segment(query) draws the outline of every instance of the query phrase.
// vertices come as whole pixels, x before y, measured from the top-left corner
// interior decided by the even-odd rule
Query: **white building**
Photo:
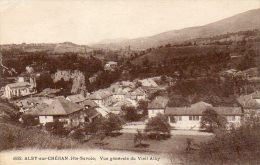
[[[17,83],[8,84],[5,86],[4,91],[3,97],[8,98],[6,99],[18,98],[24,96],[26,96],[32,94],[36,92],[35,90],[30,83],[26,82],[15,82]]]
[[[195,106],[187,107],[166,107],[165,112],[164,114],[168,116],[168,118],[170,125],[176,129],[193,130],[199,130],[200,128],[200,124],[203,113],[207,108],[208,106],[203,102],[199,102],[201,103],[192,104]],[[226,117],[227,119],[227,125],[228,127],[232,125],[236,127],[240,126],[242,117],[243,116],[242,109],[239,107],[211,107],[211,109],[215,110],[218,114]],[[203,104],[205,105],[203,107],[202,103]]]
[[[113,61],[110,61],[106,63],[104,67],[104,70],[110,71],[114,71],[118,65],[118,63]]]

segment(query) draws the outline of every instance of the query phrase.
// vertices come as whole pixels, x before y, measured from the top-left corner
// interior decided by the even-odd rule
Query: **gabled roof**
[[[151,78],[147,78],[147,79],[140,80],[138,81],[142,83],[142,86],[148,86],[157,87],[158,86],[156,82]]]
[[[68,115],[75,112],[79,111],[83,109],[83,106],[76,104],[65,99],[59,98],[57,99],[56,99],[49,105],[42,107],[37,107],[32,109],[27,113],[37,116],[47,116],[64,115]]]
[[[6,85],[9,86],[11,88],[24,88],[32,86],[29,84],[31,83],[25,82],[18,82],[14,83],[8,84]]]
[[[84,106],[94,107],[98,107],[98,104],[92,100],[88,99],[86,100],[85,100],[80,104]]]
[[[202,101],[195,103],[191,105],[191,108],[196,109],[201,109],[205,110],[210,107],[214,107],[210,104]]]
[[[138,88],[132,92],[131,95],[136,96],[141,96],[145,95],[145,92]]]
[[[97,91],[88,96],[89,99],[96,100],[101,100],[112,95],[112,93],[110,91],[106,90],[101,90]]]
[[[160,96],[156,97],[153,101],[152,99],[152,102],[148,103],[148,109],[163,109],[167,106],[168,100],[168,98]]]
[[[75,94],[77,95],[73,95],[67,96],[67,98],[68,100],[74,102],[74,103],[78,103],[83,101],[87,99],[86,98],[80,94]]]

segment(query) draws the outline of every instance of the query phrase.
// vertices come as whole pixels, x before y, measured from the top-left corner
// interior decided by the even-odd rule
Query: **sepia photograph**
[[[58,164],[71,165],[207,165],[260,165],[260,0],[0,0],[0,165],[54,165]]]

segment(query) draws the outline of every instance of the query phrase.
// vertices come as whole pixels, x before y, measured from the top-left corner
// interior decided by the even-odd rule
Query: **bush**
[[[50,122],[45,124],[45,126],[46,130],[55,135],[58,135],[63,136],[68,134],[69,132],[70,131],[66,130],[63,123],[56,121],[54,122]]]
[[[124,113],[125,114],[124,117],[127,121],[137,121],[141,118],[140,117],[137,112],[137,109],[134,107],[128,107],[122,106],[122,110]]]
[[[171,127],[168,122],[167,117],[161,114],[158,114],[157,116],[150,119],[149,120],[147,124],[146,123],[145,132],[149,133],[148,137],[152,138],[157,139],[157,140],[164,139],[170,136]]]
[[[9,149],[26,148],[30,148],[51,149],[57,149],[74,148],[79,146],[79,144],[75,141],[71,139],[67,138],[61,138],[53,135],[47,134],[41,130],[37,128],[22,128],[22,127],[10,124],[6,124],[0,123],[0,151]]]
[[[31,115],[22,115],[22,120],[24,125],[27,126],[34,126],[38,124],[39,123],[37,119],[35,119],[35,117]]]
[[[226,126],[226,124],[227,122],[225,117],[221,116],[214,110],[210,108],[209,108],[207,109],[203,112],[203,114],[201,119],[200,126],[203,130],[204,129],[209,132],[213,132],[215,129],[220,128],[224,129]]]
[[[80,140],[80,141],[84,139],[84,137],[85,137],[82,129],[74,129],[76,130],[72,130],[70,134],[72,134],[70,136],[74,139],[79,140]]]

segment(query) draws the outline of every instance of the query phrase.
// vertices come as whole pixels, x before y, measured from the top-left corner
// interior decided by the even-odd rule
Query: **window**
[[[175,116],[175,121],[177,122],[178,121],[182,121],[182,116]]]
[[[199,116],[189,116],[189,120],[192,121],[199,121]]]
[[[236,117],[234,116],[227,116],[227,120],[230,121],[235,121]]]
[[[174,116],[170,116],[170,122],[173,123],[175,122],[175,120]]]

